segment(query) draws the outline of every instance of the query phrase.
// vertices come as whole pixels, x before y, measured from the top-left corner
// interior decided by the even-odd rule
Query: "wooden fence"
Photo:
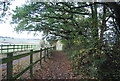
[[[7,53],[7,57],[5,58],[0,59],[1,60],[3,61],[0,63],[0,64],[4,64],[7,63],[7,75],[6,79],[11,79],[13,81],[20,77],[21,75],[22,77],[22,74],[29,70],[30,70],[30,77],[33,78],[33,65],[34,65],[39,62],[40,62],[40,67],[42,63],[42,61],[44,61],[51,56],[52,53],[50,52],[56,48],[54,47],[49,47],[47,48],[40,48],[39,50],[35,50],[31,49],[30,52],[29,52],[22,54],[14,56],[14,54],[13,56],[14,52],[9,52]],[[30,63],[27,67],[28,68],[26,68],[16,75],[14,77],[13,72],[13,61],[18,59],[26,57],[26,56],[30,56],[30,61],[29,59]],[[35,54],[39,54],[40,56],[39,60],[38,60],[34,62],[33,61],[33,55]],[[44,54],[43,52],[44,50]]]
[[[14,45],[0,45],[0,52],[1,54],[11,52],[13,52],[18,51],[16,52],[21,51],[29,50],[33,48],[39,48],[41,46],[37,45],[18,45],[14,44],[16,45],[12,44]]]

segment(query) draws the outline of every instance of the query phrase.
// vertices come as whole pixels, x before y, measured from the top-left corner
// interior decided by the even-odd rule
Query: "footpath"
[[[55,52],[51,57],[51,58],[47,60],[44,64],[43,68],[41,68],[39,69],[34,72],[35,76],[34,74],[34,79],[75,79],[75,77],[73,73],[72,69],[70,65],[70,63],[65,54],[66,53],[64,53],[61,51],[55,51]]]

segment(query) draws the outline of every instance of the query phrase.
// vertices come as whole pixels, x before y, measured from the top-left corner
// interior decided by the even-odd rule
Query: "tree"
[[[11,6],[11,1],[12,1],[14,0],[11,0],[7,1],[0,1],[0,22],[4,21],[3,20],[2,18],[4,18],[6,16],[8,12],[7,12],[9,9],[10,4]]]
[[[114,68],[109,63],[116,64],[116,63],[112,61],[118,61],[117,65],[118,64],[120,63],[116,56],[118,56],[119,50],[117,50],[117,53],[111,49],[115,49],[120,40],[119,37],[119,16],[117,12],[116,12],[119,5],[118,3],[114,3],[114,6],[110,3],[96,3],[90,2],[92,3],[88,3],[82,2],[84,3],[78,2],[77,3],[71,2],[56,2],[58,3],[50,2],[33,2],[31,3],[22,7],[16,7],[16,10],[14,10],[13,18],[13,22],[11,23],[18,23],[18,25],[16,28],[17,31],[43,31],[46,36],[46,39],[55,41],[59,39],[61,39],[65,45],[64,44],[64,48],[66,48],[66,50],[70,50],[68,55],[80,54],[82,55],[91,53],[92,60],[90,57],[89,60],[91,60],[91,65],[90,63],[89,68],[86,69],[87,66],[85,66],[81,69],[84,69],[86,73],[87,74],[91,77],[95,77],[101,79],[113,77],[114,78],[115,71],[114,69],[112,74],[109,70],[107,73],[103,71],[107,71],[108,69],[112,70]],[[111,32],[111,34],[107,34],[107,32]],[[118,60],[116,60],[112,58],[116,58]],[[103,67],[107,65],[107,68]],[[81,52],[83,50],[86,52]],[[119,71],[119,69],[116,65],[115,68],[116,66]],[[102,11],[98,11],[98,9],[100,10]],[[110,68],[108,66],[109,64]]]

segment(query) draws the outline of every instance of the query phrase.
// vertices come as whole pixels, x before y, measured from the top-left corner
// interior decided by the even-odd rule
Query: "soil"
[[[49,59],[45,62],[43,67],[38,69],[34,71],[34,79],[73,79],[77,78],[75,77],[71,67],[70,64],[69,60],[67,59],[66,54],[61,51],[55,51],[54,55],[53,53],[52,55],[50,59]]]

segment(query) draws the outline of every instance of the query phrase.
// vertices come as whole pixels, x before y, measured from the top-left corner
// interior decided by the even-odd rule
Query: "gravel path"
[[[64,52],[63,54],[61,51],[57,51],[50,57],[52,58],[48,59],[46,63],[43,64],[45,64],[43,68],[39,69],[34,72],[35,75],[34,76],[35,79],[75,79],[74,74],[73,76],[73,71],[72,70],[69,62]]]

